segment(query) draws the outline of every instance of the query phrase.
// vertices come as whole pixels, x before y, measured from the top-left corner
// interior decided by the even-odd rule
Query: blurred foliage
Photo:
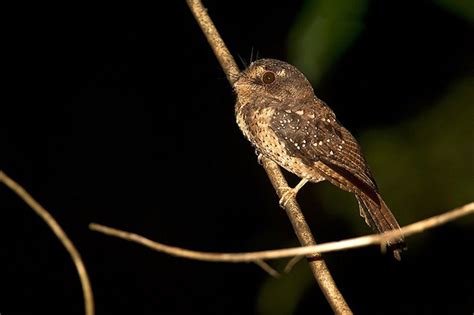
[[[392,209],[399,221],[403,225],[434,215],[471,201],[474,195],[474,132],[473,127],[474,107],[472,103],[474,96],[474,77],[459,80],[451,86],[439,102],[419,115],[397,125],[377,130],[367,130],[358,137],[381,191],[387,203]],[[319,189],[324,207],[329,211],[345,217],[358,230],[367,232],[366,228],[358,222],[359,218],[346,209],[351,208],[357,211],[356,201],[350,195],[327,185]]]
[[[300,300],[303,296],[305,291],[314,285],[314,281],[310,270],[306,263],[298,262],[289,274],[282,273],[280,278],[267,277],[261,288],[257,308],[258,306],[258,314],[265,315],[285,315],[294,314]],[[277,270],[283,270],[288,260],[282,260],[275,264]]]
[[[472,21],[474,21],[474,1],[472,0],[435,0],[434,2],[446,9],[457,15]]]
[[[368,0],[355,0],[351,1],[341,0],[316,0],[314,1],[306,1],[289,35],[288,46],[288,55],[290,62],[303,71],[310,81],[316,82],[328,71],[331,66],[357,38],[363,27],[363,20],[367,10]]]
[[[392,196],[394,207],[402,209],[401,214],[409,222],[425,217],[467,202],[471,201],[474,193],[474,107],[472,103],[474,99],[474,77],[459,80],[454,83],[439,103],[422,113],[422,115],[392,128],[387,129],[383,134],[395,141],[387,142],[375,132],[367,132],[361,139],[367,143],[367,154],[374,157],[373,167],[379,169],[380,180],[386,184],[385,191]],[[403,156],[401,160],[396,159],[394,164],[393,157]],[[409,176],[413,172],[415,176]]]
[[[409,118],[392,126],[363,131],[358,138],[387,204],[392,208],[402,226],[442,212],[472,201],[474,194],[474,107],[472,103],[474,99],[474,77],[464,77],[453,81],[437,101],[417,116]],[[368,0],[345,1],[341,0],[309,0],[304,3],[299,16],[289,34],[288,41],[288,54],[290,61],[303,71],[315,85],[338,59],[355,41],[363,28],[363,22],[368,6]],[[314,284],[308,268],[305,264],[298,264],[293,272],[278,279],[268,278],[262,286],[258,304],[259,314],[293,314],[305,291]],[[325,213],[343,218],[351,225],[356,234],[369,234],[370,230],[358,215],[358,206],[353,195],[342,191],[327,183],[310,186],[319,197]],[[464,18],[474,20],[474,0],[434,0],[438,5]],[[410,241],[410,249],[416,250],[422,239],[430,236],[425,234]],[[474,225],[474,218],[470,217],[452,223]]]
[[[430,216],[438,214],[457,206],[472,201],[474,194],[474,132],[473,127],[474,107],[472,103],[474,96],[474,77],[460,80],[452,85],[443,98],[434,106],[420,115],[398,125],[378,130],[368,130],[361,134],[359,138],[385,198],[401,224],[405,225]],[[312,278],[306,264],[300,264],[290,275],[286,275],[281,279],[269,279],[264,283],[260,293],[259,308],[261,314],[292,314],[305,290],[312,286]],[[343,217],[360,234],[368,234],[370,231],[358,214],[357,202],[351,194],[344,192],[326,183],[313,185],[313,190],[319,194],[324,212]],[[470,217],[456,221],[451,224],[469,224],[474,226],[474,217]],[[415,251],[421,243],[420,237],[410,240],[410,250]]]
[[[472,201],[474,194],[474,132],[473,128],[474,108],[472,101],[474,97],[474,76],[454,82],[439,102],[419,115],[394,126],[376,130],[367,130],[358,137],[377,180],[382,194],[401,224],[405,225],[430,216],[435,215]],[[293,314],[305,291],[314,284],[307,265],[300,263],[291,274],[278,279],[269,278],[262,286],[259,298],[259,314]],[[358,208],[354,196],[326,183],[311,186],[319,196],[325,213],[341,217],[352,226],[357,234],[369,234],[370,230],[358,215]],[[422,239],[430,236],[424,234],[410,240],[409,249],[416,253],[416,247],[422,245]],[[474,218],[470,216],[450,224],[468,224],[474,227]]]

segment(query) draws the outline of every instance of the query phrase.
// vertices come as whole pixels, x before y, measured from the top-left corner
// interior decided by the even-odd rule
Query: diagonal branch
[[[219,34],[217,30],[202,4],[200,0],[186,0],[189,6],[228,78],[231,85],[239,73],[239,70],[233,58]],[[352,314],[351,310],[336,285],[328,269],[326,264],[319,253],[313,253],[308,259],[308,263],[316,280],[330,305],[335,313],[342,314]],[[288,200],[285,205],[285,209],[300,243],[304,246],[315,245],[316,243],[309,227],[295,198],[293,197]],[[262,158],[262,164],[278,196],[281,198],[286,190],[287,192],[288,185],[278,165],[272,161],[266,158]]]
[[[51,229],[63,245],[70,255],[75,265],[81,282],[84,297],[85,313],[87,315],[94,315],[94,302],[92,290],[89,278],[85,266],[79,253],[72,242],[58,223],[45,208],[40,205],[26,190],[0,170],[0,183],[4,183],[7,187],[20,197],[30,208],[34,210],[36,214],[40,216]]]
[[[194,251],[182,248],[167,245],[149,240],[143,236],[94,223],[89,226],[91,230],[137,243],[157,251],[183,258],[211,262],[241,263],[248,262],[255,262],[272,259],[277,259],[289,257],[295,257],[312,254],[315,252],[331,252],[363,247],[373,245],[385,246],[386,242],[395,239],[401,235],[407,237],[444,224],[470,214],[474,214],[474,202],[470,203],[450,211],[406,226],[398,230],[389,231],[382,234],[375,234],[338,241],[325,243],[311,246],[253,252],[233,253],[217,253]]]

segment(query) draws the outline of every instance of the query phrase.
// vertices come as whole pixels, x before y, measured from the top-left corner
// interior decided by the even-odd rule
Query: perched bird
[[[332,110],[316,96],[310,83],[300,71],[290,64],[274,59],[261,59],[254,62],[238,76],[233,85],[237,98],[235,110],[237,122],[245,137],[251,142],[258,152],[302,179],[296,187],[285,193],[279,203],[284,205],[288,198],[288,194],[295,195],[302,186],[309,181],[315,183],[326,180],[343,190],[354,193],[359,204],[360,214],[371,228],[379,233],[401,228],[394,216],[381,197],[358,143],[349,131],[340,124]],[[401,250],[405,248],[403,236],[387,244],[392,251],[396,259],[400,260]]]

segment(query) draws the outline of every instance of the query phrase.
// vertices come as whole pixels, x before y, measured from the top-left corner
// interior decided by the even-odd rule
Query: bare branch
[[[319,245],[253,252],[233,253],[217,253],[194,251],[182,248],[167,245],[152,241],[140,235],[108,227],[96,223],[92,223],[88,226],[91,230],[137,243],[157,251],[165,253],[170,255],[188,259],[212,262],[241,263],[255,262],[265,260],[308,255],[312,255],[316,252],[322,253],[338,251],[374,245],[383,245],[388,241],[396,238],[403,234],[406,237],[420,233],[426,230],[474,213],[474,201],[463,206],[450,211],[406,226],[398,230],[389,231],[382,234],[375,234],[339,241],[323,243]]]
[[[228,80],[231,84],[234,82],[240,71],[234,59],[230,53],[211,19],[207,13],[207,9],[202,4],[200,0],[186,0],[195,18],[199,24],[211,47],[222,68],[227,76]]]
[[[187,0],[188,5],[201,28],[215,54],[228,78],[229,82],[232,84],[238,75],[239,71],[234,59],[230,53],[200,0]],[[340,314],[352,314],[351,310],[338,289],[324,261],[320,255],[317,253],[307,261],[316,280],[330,305],[335,313]],[[299,206],[294,196],[285,203],[285,209],[300,242],[303,246],[315,245],[316,243],[310,229],[306,222]],[[288,185],[280,169],[277,164],[263,156],[262,163],[273,186],[280,198],[287,189]]]
[[[290,273],[296,264],[301,261],[304,257],[305,256],[296,256],[294,257],[293,257],[289,260],[284,269],[285,274],[286,273]]]
[[[85,311],[85,315],[92,315],[95,313],[94,308],[94,302],[92,290],[89,278],[84,264],[79,253],[69,238],[57,222],[46,209],[41,206],[26,190],[0,170],[0,183],[4,183],[7,187],[15,193],[32,209],[43,219],[61,242],[70,255],[75,265],[81,282],[84,299]]]
[[[257,265],[271,276],[275,278],[279,278],[280,277],[280,273],[273,268],[266,262],[263,260],[259,260],[261,259],[254,261],[256,265]]]

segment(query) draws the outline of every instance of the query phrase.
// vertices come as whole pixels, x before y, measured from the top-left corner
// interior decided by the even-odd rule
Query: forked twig
[[[254,261],[259,267],[265,271],[271,276],[275,278],[276,278],[280,277],[280,273],[273,268],[266,262],[263,260],[259,259]]]
[[[284,269],[285,274],[286,273],[290,273],[296,264],[301,261],[304,257],[305,256],[294,256],[296,257],[292,257],[287,263]]]

